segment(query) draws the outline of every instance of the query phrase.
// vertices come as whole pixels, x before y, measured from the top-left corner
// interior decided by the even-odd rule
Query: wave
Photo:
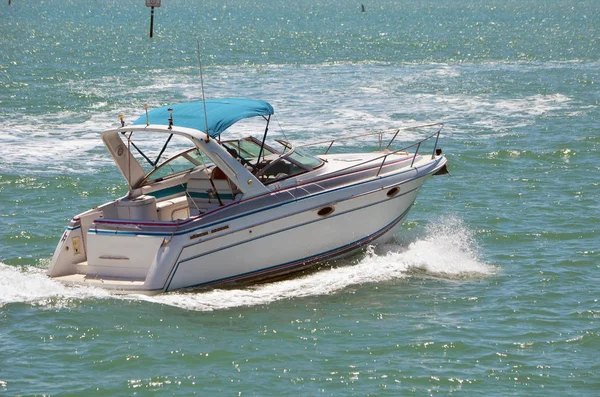
[[[559,93],[535,94],[525,96],[499,97],[484,90],[465,92],[463,86],[486,87],[498,80],[495,72],[506,73],[499,65],[478,65],[473,66],[436,64],[407,66],[401,68],[388,66],[335,64],[335,65],[235,67],[220,66],[207,69],[207,96],[212,97],[243,96],[265,99],[275,105],[278,123],[273,130],[272,138],[282,133],[298,144],[388,129],[435,122],[446,122],[444,132],[459,137],[465,134],[482,139],[496,138],[506,133],[532,125],[537,117],[578,110],[572,98]],[[92,106],[39,114],[24,113],[7,114],[0,130],[0,155],[3,159],[2,171],[18,173],[25,169],[38,173],[64,171],[75,173],[93,173],[96,165],[107,165],[111,163],[99,138],[99,131],[118,125],[117,114],[123,113],[128,123],[142,114],[144,102],[152,107],[199,98],[202,86],[192,68],[186,67],[169,72],[158,71],[142,78],[137,75],[114,78],[98,77],[83,81],[71,81],[64,83],[69,92],[84,94],[93,86],[99,101]],[[405,132],[397,139],[411,143],[418,135]],[[532,71],[530,66],[517,64],[515,68],[524,72]],[[233,137],[250,131],[242,126],[240,132],[232,131]],[[60,164],[49,164],[48,159],[61,158]]]
[[[178,292],[152,296],[131,295],[127,296],[115,296],[104,290],[91,287],[69,287],[46,277],[44,270],[36,267],[17,267],[0,263],[0,306],[13,303],[24,303],[43,306],[62,306],[73,300],[86,299],[131,299],[172,306],[192,311],[210,311],[270,304],[278,301],[335,294],[349,288],[366,284],[391,282],[408,277],[440,278],[450,280],[470,280],[485,277],[496,273],[496,267],[485,263],[479,257],[479,251],[472,231],[457,216],[448,216],[428,225],[420,237],[410,237],[404,242],[402,233],[392,242],[368,247],[359,259],[341,260],[331,266],[303,276],[250,287],[233,289],[218,289],[194,292]]]
[[[63,306],[76,299],[110,298],[111,294],[105,290],[95,288],[81,287],[69,287],[47,277],[44,269],[31,266],[20,267],[7,265],[0,262],[0,307],[14,303],[27,303],[32,305],[47,306]]]
[[[341,292],[348,288],[373,283],[384,283],[409,277],[432,277],[453,280],[470,280],[484,277],[497,273],[497,267],[484,263],[479,257],[479,250],[472,231],[457,216],[449,216],[427,226],[422,237],[415,237],[408,243],[397,240],[384,244],[369,247],[361,258],[350,264],[346,261],[339,261],[337,265],[305,276],[247,288],[226,290],[222,289],[195,293],[183,292],[139,298],[148,301],[196,311],[208,311],[228,309],[237,307],[265,305],[284,300],[327,295]]]

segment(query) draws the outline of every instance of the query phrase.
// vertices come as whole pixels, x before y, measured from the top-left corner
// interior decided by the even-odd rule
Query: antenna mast
[[[199,41],[197,38],[197,55],[199,64],[200,76],[201,84],[202,98],[204,110],[205,123],[206,141],[208,143],[210,139],[208,124],[206,104],[204,87],[203,78],[202,62],[201,61],[200,48]]]

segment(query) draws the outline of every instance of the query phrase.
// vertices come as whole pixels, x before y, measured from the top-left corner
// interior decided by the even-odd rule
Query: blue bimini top
[[[204,104],[202,100],[189,102],[161,107],[148,111],[148,122],[151,124],[168,125],[169,115],[168,109],[171,108],[173,112],[173,125],[182,127],[193,128],[206,133],[206,127],[208,124],[208,133],[211,137],[215,138],[232,125],[237,122],[243,119],[258,116],[268,116],[274,114],[274,108],[266,101],[242,98],[222,98],[206,100],[206,112],[208,123],[205,121]],[[144,125],[147,121],[145,113],[132,124],[137,125]]]

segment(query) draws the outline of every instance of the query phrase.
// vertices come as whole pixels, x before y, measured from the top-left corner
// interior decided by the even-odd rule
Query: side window
[[[166,178],[191,169],[199,165],[203,164],[207,165],[212,164],[209,159],[196,148],[192,148],[174,157],[163,163],[153,171],[147,175],[146,179],[144,184]]]

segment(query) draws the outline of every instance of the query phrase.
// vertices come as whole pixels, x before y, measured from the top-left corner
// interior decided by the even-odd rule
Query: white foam
[[[405,264],[409,270],[424,270],[428,275],[451,278],[476,277],[489,275],[495,273],[496,268],[481,261],[478,246],[473,233],[458,216],[444,216],[434,223],[429,224],[426,228],[426,233],[423,238],[419,238],[409,244],[406,250],[391,247],[386,256],[391,259],[395,258]]]
[[[47,277],[44,269],[33,267],[16,267],[0,263],[0,307],[12,303],[26,303],[43,306],[62,306],[74,299],[102,298],[111,297],[110,293],[105,290],[87,287],[68,287]]]
[[[284,133],[297,144],[391,128],[445,121],[464,123],[463,119],[470,119],[469,124],[497,133],[533,121],[533,117],[568,107],[570,99],[561,94],[539,95],[522,98],[499,98],[490,96],[424,91],[416,87],[435,86],[437,80],[454,79],[471,70],[457,65],[405,65],[401,67],[373,64],[327,64],[295,67],[284,65],[231,67],[225,66],[206,69],[206,97],[242,96],[266,99],[274,105]],[[177,70],[161,71],[143,76],[103,77],[85,81],[65,82],[67,91],[84,94],[91,91],[98,100],[79,114],[70,109],[44,114],[16,114],[5,120],[0,133],[0,155],[3,159],[2,167],[17,172],[25,168],[32,172],[63,172],[82,173],[93,172],[93,166],[111,165],[99,136],[100,131],[118,125],[117,114],[123,113],[128,124],[142,114],[144,102],[152,107],[199,98],[201,90],[198,76],[189,66]],[[407,134],[397,138],[408,141],[421,136]],[[491,70],[503,69],[504,65],[490,65]],[[282,133],[278,128],[271,128],[275,134]]]
[[[436,122],[446,122],[445,132],[459,137],[464,133],[471,134],[474,126],[477,130],[476,138],[487,139],[533,124],[536,117],[565,110],[571,111],[572,99],[559,93],[521,97],[500,97],[496,93],[475,95],[443,88],[456,83],[456,79],[487,78],[472,75],[477,71],[489,72],[517,70],[524,72],[563,66],[559,65],[488,64],[481,65],[409,64],[397,68],[391,64],[353,64],[234,66],[207,67],[205,78],[207,97],[241,96],[265,99],[273,104],[282,129],[272,123],[272,138],[284,134],[297,145],[368,132]],[[82,114],[67,110],[44,114],[16,114],[6,119],[0,129],[0,156],[3,160],[0,167],[5,171],[18,173],[24,169],[35,173],[54,172],[89,173],[99,166],[112,166],[112,161],[106,154],[99,136],[100,131],[118,125],[117,115],[123,113],[128,124],[143,113],[143,104],[147,103],[152,108],[166,104],[200,98],[201,89],[198,75],[191,66],[174,70],[159,70],[145,76],[100,77],[92,80],[68,82],[66,89],[74,93],[87,93],[91,86],[98,101],[82,110]],[[396,139],[411,143],[425,135],[403,134]],[[243,127],[230,137],[257,131]],[[578,66],[587,70],[592,66],[585,64]]]
[[[47,277],[44,270],[36,267],[16,267],[0,263],[0,307],[12,303],[26,303],[34,305],[54,307],[68,305],[73,299],[129,299],[140,300],[197,311],[209,311],[269,304],[283,300],[339,293],[345,289],[369,283],[383,283],[408,277],[433,277],[452,280],[470,279],[484,277],[494,273],[497,269],[481,261],[473,234],[458,217],[448,216],[427,226],[423,231],[423,237],[401,234],[398,241],[368,248],[364,256],[356,262],[340,261],[341,265],[304,276],[247,288],[223,290],[219,289],[203,292],[173,293],[149,297],[143,296],[116,296],[103,289],[88,287],[68,287]]]
[[[153,302],[198,311],[211,311],[246,306],[264,305],[283,300],[325,295],[337,293],[349,287],[370,283],[380,283],[408,277],[433,277],[457,280],[484,277],[495,272],[495,267],[485,264],[479,259],[473,234],[458,217],[446,217],[427,227],[424,237],[416,239],[408,244],[390,243],[374,247],[369,247],[365,256],[357,263],[331,268],[305,276],[249,288],[192,293],[176,293],[139,298]]]

